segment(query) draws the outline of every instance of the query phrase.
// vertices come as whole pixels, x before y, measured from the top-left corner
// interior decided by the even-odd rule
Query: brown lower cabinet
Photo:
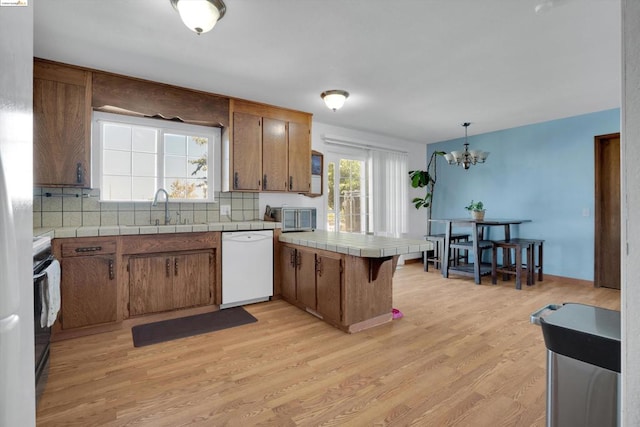
[[[361,331],[391,321],[392,299],[392,282],[397,256],[375,258],[361,257],[303,246],[280,242],[279,261],[280,292],[285,300],[321,318],[328,323],[350,333]]]
[[[115,239],[97,239],[73,239],[61,245],[61,307],[59,318],[60,327],[64,330],[115,322],[117,321],[117,297],[118,293],[116,276],[117,266]]]
[[[122,236],[54,239],[52,243],[53,254],[61,261],[61,311],[52,328],[52,340],[59,340],[121,328],[124,320],[145,315],[183,309],[203,310],[221,302],[220,278],[220,232],[204,232]]]
[[[213,297],[213,291],[211,287],[214,255],[212,250],[189,253],[167,253],[149,256],[145,255],[128,257],[129,283],[129,302],[130,306],[129,315],[134,316],[209,304]]]
[[[323,319],[331,323],[338,324],[342,323],[342,314],[343,264],[344,260],[342,255],[329,252],[290,246],[282,244],[281,249],[282,292],[283,298],[290,302],[319,314]]]

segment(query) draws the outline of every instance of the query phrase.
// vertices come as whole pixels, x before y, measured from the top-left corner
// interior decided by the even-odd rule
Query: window
[[[157,189],[164,188],[173,200],[204,201],[213,202],[214,190],[214,160],[219,159],[221,129],[166,121],[95,112],[93,119],[93,134],[92,147],[93,159],[92,168],[94,172],[93,181],[100,189],[100,196],[102,201],[147,201],[152,200]]]

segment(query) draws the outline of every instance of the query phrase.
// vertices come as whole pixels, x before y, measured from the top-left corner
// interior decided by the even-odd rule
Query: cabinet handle
[[[84,177],[83,179],[84,172],[82,167],[82,163],[78,162],[80,163],[77,163],[76,174],[76,180],[78,184],[82,184],[84,181]]]
[[[301,267],[301,262],[302,260],[301,255],[298,251],[296,254],[296,264],[300,270]]]
[[[263,176],[263,189],[266,190],[268,186],[267,181],[267,176],[265,173]]]
[[[289,179],[289,190],[292,190],[293,186],[293,176],[290,176]]]
[[[170,277],[171,262],[169,258],[166,258],[166,277]]]
[[[109,264],[108,262],[109,270],[109,279],[112,280],[114,279],[114,263],[113,259],[109,259]]]
[[[99,246],[95,246],[93,247],[80,247],[75,249],[75,252],[78,253],[92,252],[101,251],[103,247]]]
[[[261,187],[261,182],[262,181],[258,180],[257,189],[259,190]]]
[[[239,185],[239,179],[238,172],[234,172],[234,189],[238,189]]]
[[[323,272],[322,261],[321,263],[321,258],[317,258],[316,261],[316,271],[319,277],[321,277]]]
[[[174,275],[177,276],[178,274],[178,259],[176,258],[174,262]]]
[[[296,251],[293,249],[291,249],[290,252],[290,264],[294,269],[296,265]]]

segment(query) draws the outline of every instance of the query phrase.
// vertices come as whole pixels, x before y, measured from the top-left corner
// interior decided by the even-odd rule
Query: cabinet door
[[[262,161],[263,183],[262,190],[287,192],[288,178],[287,167],[288,149],[287,145],[286,124],[284,121],[267,118],[263,118],[262,153],[263,157]]]
[[[315,280],[316,278],[315,253],[305,250],[298,249],[296,256],[297,269],[296,273],[297,295],[297,300],[305,306],[315,310],[316,308],[316,285]]]
[[[90,72],[49,64],[43,64],[37,61],[34,64],[33,104],[34,120],[34,185],[56,185],[82,187],[88,187],[90,180],[90,123],[91,117],[90,94]]]
[[[283,246],[281,249],[280,263],[281,267],[281,291],[284,298],[290,301],[296,301],[296,268],[295,264],[296,260],[296,251],[294,248]]]
[[[289,178],[289,191],[306,193],[310,191],[311,185],[311,144],[310,129],[309,125],[305,123],[289,122],[288,127],[288,138],[289,142],[288,146],[289,158],[288,162]]]
[[[340,258],[329,257],[317,255],[318,264],[316,281],[317,287],[317,310],[325,318],[340,324],[342,318],[342,300],[341,296],[342,284],[342,262]]]
[[[69,329],[104,323],[115,322],[117,318],[117,289],[115,275],[115,255],[107,256],[81,256],[70,258],[62,258],[61,263],[61,301],[62,329]]]
[[[210,265],[212,255],[208,252],[197,253],[182,255],[176,255],[173,259],[173,308],[179,308],[199,306],[208,304],[212,296],[210,286],[212,282]]]
[[[174,270],[173,257],[169,256],[145,256],[141,257],[129,257],[130,290],[130,315],[133,316],[147,313],[151,313],[169,310],[173,307],[173,290],[172,286]]]
[[[258,191],[261,189],[262,169],[262,161],[261,136],[262,121],[261,117],[243,113],[234,113],[233,126],[233,151],[232,186],[233,190],[247,190]]]

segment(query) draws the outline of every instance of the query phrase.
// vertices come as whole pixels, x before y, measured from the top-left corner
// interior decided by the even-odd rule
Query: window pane
[[[103,174],[108,175],[131,175],[131,153],[127,151],[122,151],[104,150],[103,155]]]
[[[132,185],[131,196],[133,200],[152,200],[156,190],[156,181],[155,177],[132,177]]]
[[[145,153],[135,153],[135,151],[132,155],[132,175],[140,177],[156,177],[156,161],[157,157],[155,154]]]
[[[157,135],[157,130],[137,127],[133,128],[132,149],[134,151],[150,153],[156,153],[157,149],[156,145]]]
[[[170,155],[177,155],[186,156],[186,141],[187,137],[183,135],[168,134],[168,133],[164,135],[165,149],[165,154]]]
[[[103,143],[104,149],[119,150],[124,150],[129,151],[131,148],[131,143],[132,135],[130,126],[126,126],[114,124],[106,123],[103,128],[104,130]]]
[[[105,175],[103,178],[103,186],[100,193],[104,193],[104,198],[108,200],[131,200],[131,178],[128,176],[115,176]]]
[[[204,137],[200,137],[190,136],[188,144],[188,152],[189,156],[196,157],[206,157],[208,149],[208,138]]]
[[[176,177],[180,177],[182,178],[186,176],[186,165],[184,157],[170,156],[165,156],[165,163],[164,167],[166,176]]]

